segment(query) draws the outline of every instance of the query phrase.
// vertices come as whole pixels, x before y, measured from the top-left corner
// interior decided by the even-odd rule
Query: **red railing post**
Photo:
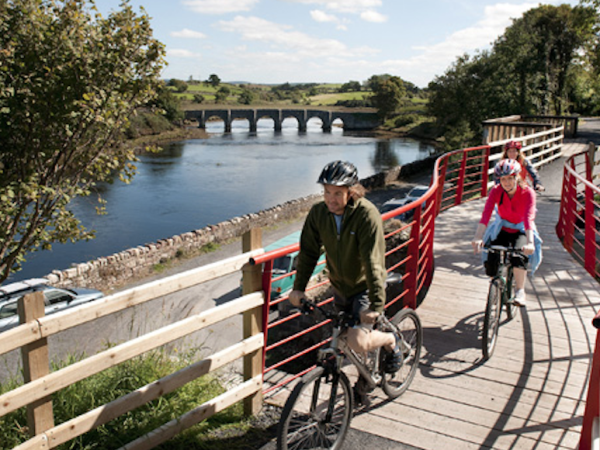
[[[415,310],[417,306],[417,291],[418,273],[419,269],[418,264],[420,257],[421,220],[422,204],[419,204],[415,209],[411,231],[410,240],[407,250],[410,259],[406,262],[405,271],[408,274],[404,280],[406,289],[408,290],[406,297],[406,305]]]
[[[446,174],[448,165],[448,157],[443,159],[442,166],[438,175],[438,190],[436,194],[437,199],[436,203],[435,218],[439,215],[442,205],[443,199],[443,194],[444,186],[446,178]],[[440,185],[441,182],[441,187]]]
[[[590,377],[582,428],[578,449],[581,450],[591,450],[593,445],[594,439],[598,439],[598,436],[594,436],[594,429],[597,427],[600,415],[600,331],[597,331],[595,349],[592,361],[592,367]],[[600,314],[594,318],[593,323],[597,329],[600,325]]]
[[[489,167],[489,158],[491,146],[487,146],[485,149],[485,153],[483,157],[484,159],[481,171],[482,184],[481,189],[481,197],[483,198],[487,197],[488,191],[489,173],[488,175]]]
[[[457,187],[455,201],[455,206],[462,204],[462,199],[464,188],[465,175],[467,162],[467,155],[468,155],[467,151],[463,151],[461,165],[458,177],[457,183]]]
[[[589,185],[585,185],[585,206],[584,219],[585,223],[584,227],[585,231],[584,237],[585,245],[585,258],[584,267],[593,277],[595,272],[596,250],[596,234],[595,227],[596,221],[594,217],[594,212],[595,208],[594,203],[594,193],[592,189]]]
[[[576,195],[577,191],[576,186],[576,177],[569,172],[567,167],[565,167],[565,174],[563,182],[563,189],[565,189],[564,196],[565,205],[564,212],[564,234],[563,245],[568,252],[573,252],[573,243],[576,213]],[[574,170],[573,160],[571,160],[572,169]]]

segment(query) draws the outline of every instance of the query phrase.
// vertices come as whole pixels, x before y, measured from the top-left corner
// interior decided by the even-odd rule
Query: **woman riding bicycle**
[[[521,151],[522,147],[521,143],[517,141],[510,141],[505,144],[501,160],[507,159],[516,161],[520,164],[521,168],[520,176],[525,182],[528,175],[533,184],[533,188],[537,191],[541,192],[545,191],[545,187],[542,184],[538,173],[534,166],[526,159]]]
[[[521,165],[516,161],[505,159],[497,163],[494,169],[494,174],[499,183],[492,188],[486,201],[480,222],[472,242],[473,248],[476,254],[482,249],[483,245],[499,245],[519,249],[522,253],[511,256],[511,263],[513,267],[516,287],[514,303],[520,306],[525,306],[526,297],[524,289],[525,283],[525,277],[529,264],[532,276],[541,261],[541,241],[534,222],[536,211],[535,205],[536,199],[535,192],[528,186],[520,175]],[[484,262],[488,276],[496,275],[498,268],[498,254],[490,254]],[[497,212],[494,222],[488,226],[495,207]]]

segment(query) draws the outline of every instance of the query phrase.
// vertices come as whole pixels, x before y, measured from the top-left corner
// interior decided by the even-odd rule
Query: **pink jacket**
[[[517,186],[517,190],[512,199],[508,195],[504,190],[501,185],[496,185],[491,189],[484,208],[480,222],[487,226],[489,222],[495,207],[497,204],[499,214],[501,218],[515,224],[522,222],[524,223],[525,230],[535,229],[534,221],[536,212],[535,197],[535,192],[530,187],[525,187]],[[508,232],[516,232],[516,230],[505,228]]]

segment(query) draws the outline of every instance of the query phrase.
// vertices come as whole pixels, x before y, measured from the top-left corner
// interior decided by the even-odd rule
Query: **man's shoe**
[[[370,387],[364,378],[359,374],[359,378],[353,388],[354,400],[355,406],[359,406],[370,407],[371,401],[368,394],[374,390],[374,388]]]
[[[395,333],[394,335],[396,342],[395,347],[393,352],[389,352],[386,356],[384,370],[387,374],[392,374],[398,371],[402,367],[404,359],[400,346],[399,338]]]
[[[526,303],[526,297],[525,290],[523,289],[517,289],[515,293],[514,300],[514,304],[521,307],[525,307]]]

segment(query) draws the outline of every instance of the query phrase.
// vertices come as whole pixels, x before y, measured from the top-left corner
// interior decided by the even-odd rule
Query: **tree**
[[[403,82],[399,77],[393,76],[383,81],[375,84],[376,87],[371,98],[371,102],[378,111],[378,114],[385,119],[390,117],[398,108],[401,104],[406,92]]]
[[[215,103],[222,103],[226,101],[228,96],[231,92],[228,86],[223,86],[216,92],[215,99]]]
[[[206,82],[206,83],[211,85],[216,88],[217,87],[218,87],[221,82],[221,79],[215,74],[211,74],[208,78]]]
[[[255,101],[256,97],[255,93],[251,90],[249,89],[244,89],[239,95],[238,102],[242,104],[248,105],[252,104]]]
[[[88,194],[96,182],[110,180],[116,172],[125,180],[129,180],[135,171],[133,150],[123,145],[121,134],[138,107],[147,104],[155,95],[164,61],[164,46],[153,38],[149,19],[145,12],[138,16],[127,3],[105,18],[85,0],[13,0],[0,5],[0,184],[0,283],[19,268],[28,252],[51,248],[51,244],[93,238],[93,232],[86,230],[67,207],[72,198]]]
[[[588,7],[562,5],[558,7],[543,5],[528,11],[520,18],[515,20],[496,41],[490,51],[482,52],[472,57],[464,54],[442,75],[429,84],[430,99],[428,106],[429,113],[435,117],[448,142],[460,142],[457,132],[463,133],[466,141],[471,135],[473,144],[480,142],[483,120],[516,114],[564,114],[571,110],[575,99],[589,103],[598,97],[588,93],[597,78],[582,71],[581,62],[585,57],[586,44],[594,41],[593,26],[598,20],[598,12]]]
[[[182,80],[176,79],[172,78],[174,79],[169,80],[168,85],[169,86],[171,86],[175,88],[176,92],[181,93],[183,93],[187,91],[188,87],[188,83]]]
[[[340,87],[339,91],[342,92],[346,92],[355,91],[357,92],[361,90],[361,86],[360,82],[356,81],[350,81],[346,83],[345,83]]]

